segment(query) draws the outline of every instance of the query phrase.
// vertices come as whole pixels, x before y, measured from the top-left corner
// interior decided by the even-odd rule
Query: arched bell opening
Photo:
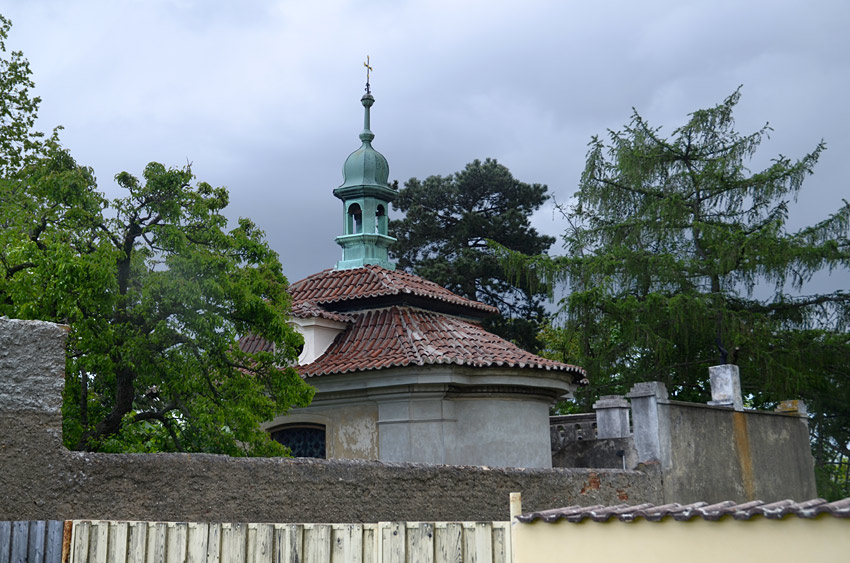
[[[388,231],[388,219],[386,211],[384,205],[378,205],[376,209],[376,233],[383,235],[387,235]]]
[[[363,232],[363,223],[362,210],[359,204],[355,203],[349,206],[347,216],[347,234],[358,234]]]

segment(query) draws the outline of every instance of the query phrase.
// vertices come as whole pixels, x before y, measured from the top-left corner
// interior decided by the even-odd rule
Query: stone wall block
[[[633,429],[633,434],[638,455],[638,461],[642,463],[658,462],[664,470],[671,465],[670,447],[670,431],[666,413],[659,408],[659,403],[668,403],[668,394],[665,386],[660,381],[636,383],[627,395],[631,402],[631,409]]]
[[[732,407],[737,411],[743,411],[743,405],[739,369],[737,365],[727,364],[709,367],[710,383],[711,387],[712,399],[708,404],[714,406],[727,406]]]
[[[601,397],[593,406],[596,413],[597,423],[597,438],[602,439],[627,437],[631,434],[630,430],[629,413],[629,404],[622,395],[607,395]]]

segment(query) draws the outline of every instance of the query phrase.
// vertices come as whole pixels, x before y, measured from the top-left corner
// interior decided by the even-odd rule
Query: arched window
[[[348,207],[348,228],[349,234],[358,234],[362,232],[362,211],[360,205],[355,203]]]
[[[326,428],[323,424],[297,423],[277,428],[271,432],[271,438],[290,448],[292,457],[326,458]]]
[[[378,205],[376,209],[376,232],[383,235],[387,235],[387,216],[385,208],[383,205]]]

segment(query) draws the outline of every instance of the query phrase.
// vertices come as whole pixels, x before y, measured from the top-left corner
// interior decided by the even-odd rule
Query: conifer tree
[[[584,396],[588,406],[598,394],[623,393],[636,381],[657,380],[665,382],[673,397],[703,401],[710,398],[707,366],[732,362],[740,366],[744,394],[752,406],[768,406],[779,400],[799,397],[808,402],[819,462],[825,469],[828,459],[850,455],[850,294],[843,287],[830,293],[807,294],[807,285],[818,272],[837,270],[846,275],[850,261],[850,206],[846,201],[823,221],[791,233],[786,227],[789,209],[826,146],[822,142],[797,161],[780,155],[765,169],[754,173],[746,167],[771,129],[768,125],[746,136],[734,129],[733,111],[740,98],[740,88],[716,107],[697,111],[668,138],[635,112],[624,130],[592,140],[574,204],[563,212],[569,224],[564,236],[566,255],[559,258],[508,256],[514,270],[566,283],[567,295],[562,303],[561,326],[546,333],[551,353],[568,353],[568,360],[587,368],[591,383]]]
[[[542,303],[546,292],[525,282],[512,281],[487,244],[489,239],[526,255],[546,252],[555,239],[538,233],[530,224],[530,216],[549,198],[546,185],[524,183],[515,179],[507,167],[492,159],[471,162],[461,171],[445,177],[431,176],[422,181],[412,177],[400,191],[393,207],[404,212],[405,218],[391,222],[390,231],[398,240],[390,249],[399,267],[431,280],[462,296],[498,307],[502,315],[485,320],[486,328],[528,350],[535,351],[540,347],[537,334],[546,316]]]

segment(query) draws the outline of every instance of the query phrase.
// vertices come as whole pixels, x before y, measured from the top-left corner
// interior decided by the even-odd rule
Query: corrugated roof
[[[567,372],[584,377],[585,371],[579,367],[546,359],[530,353],[470,322],[440,313],[416,308],[394,306],[381,309],[372,309],[351,314],[354,319],[352,326],[338,337],[325,353],[312,363],[298,368],[302,376],[310,377],[359,371],[416,365],[450,364],[466,366],[523,368]]]
[[[309,302],[320,305],[368,299],[387,296],[410,295],[435,300],[465,308],[492,314],[498,313],[498,308],[459,296],[435,283],[402,271],[389,270],[376,265],[368,265],[360,268],[341,270],[329,269],[310,276],[291,285],[289,289],[294,305],[304,302]]]
[[[731,517],[738,520],[748,520],[757,516],[773,519],[779,519],[791,515],[803,518],[814,518],[822,513],[841,518],[850,518],[850,497],[832,503],[819,498],[802,502],[787,500],[769,503],[758,500],[739,504],[732,501],[727,501],[711,505],[705,502],[681,505],[676,503],[662,505],[644,504],[632,506],[623,504],[612,506],[575,506],[529,513],[517,516],[518,521],[528,523],[539,519],[551,524],[563,519],[569,522],[580,522],[588,519],[597,522],[605,522],[615,518],[626,523],[640,519],[656,522],[668,517],[678,521],[687,521],[696,518],[713,521],[726,517]]]

